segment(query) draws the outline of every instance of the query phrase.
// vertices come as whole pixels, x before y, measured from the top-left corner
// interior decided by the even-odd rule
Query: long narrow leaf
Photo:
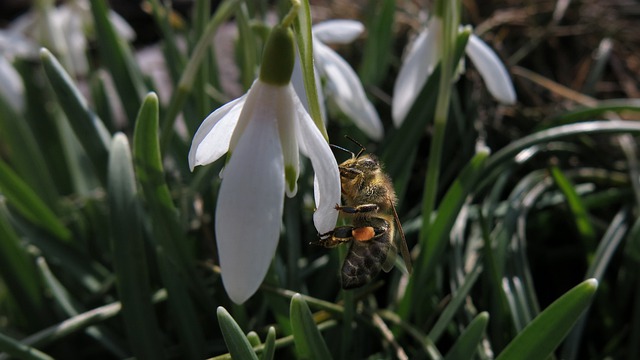
[[[104,183],[106,182],[106,166],[108,159],[108,150],[110,138],[108,131],[101,120],[88,106],[86,101],[78,89],[74,84],[71,78],[58,61],[49,50],[43,48],[40,52],[40,56],[45,73],[63,110],[66,114],[68,120],[76,135],[89,157],[100,180]]]
[[[17,358],[27,360],[53,360],[53,357],[49,356],[48,354],[44,353],[37,349],[22,344],[16,340],[9,337],[1,333],[0,334],[0,350],[4,351]]]
[[[291,298],[291,325],[297,354],[300,359],[309,359],[328,360],[332,357],[322,336],[312,316],[311,311],[301,295],[297,294]]]
[[[507,346],[500,354],[496,360],[509,360],[513,359],[526,360],[547,359],[564,339],[584,311],[590,305],[599,283],[594,279],[590,279],[581,283],[564,294],[550,305],[527,325]]]
[[[108,196],[111,213],[112,245],[113,251],[114,267],[117,278],[117,289],[123,308],[123,321],[135,356],[142,359],[164,359],[157,320],[153,311],[145,246],[141,231],[140,211],[129,144],[124,134],[117,132],[112,142],[109,161],[108,184]]]
[[[127,115],[130,120],[134,120],[140,106],[142,98],[147,90],[143,80],[142,73],[135,62],[131,49],[128,45],[117,33],[108,16],[109,10],[105,0],[91,0],[91,8],[95,25],[95,28],[98,39],[97,44],[102,61],[112,75],[118,94],[121,100]]]
[[[0,192],[7,198],[9,203],[23,216],[33,223],[39,226],[58,238],[64,240],[69,239],[71,235],[70,231],[64,226],[54,213],[38,196],[10,167],[0,160]]]
[[[0,95],[0,141],[2,141],[3,151],[3,158],[7,160],[24,181],[29,185],[48,206],[54,209],[57,205],[57,193],[51,174],[48,169],[44,154],[42,152],[42,144],[38,143],[33,131],[29,126],[25,117],[17,112]],[[4,158],[7,154],[8,158]]]
[[[204,353],[204,339],[199,321],[193,307],[193,303],[189,297],[188,287],[189,281],[185,281],[185,277],[194,278],[196,274],[189,274],[188,265],[182,248],[179,244],[184,243],[183,234],[178,223],[177,212],[170,195],[169,189],[164,179],[164,170],[162,166],[158,134],[159,114],[158,97],[152,93],[145,97],[137,119],[134,135],[134,154],[136,175],[142,188],[146,204],[154,224],[152,231],[156,240],[161,277],[169,293],[169,305],[172,310],[171,315],[178,328],[181,340],[185,343],[189,358],[197,359],[202,357]]]
[[[551,168],[551,174],[556,184],[560,189],[564,195],[571,211],[577,228],[586,246],[587,252],[592,253],[594,250],[596,239],[596,234],[595,230],[591,224],[588,213],[582,201],[570,180],[555,166]]]
[[[240,327],[226,310],[222,307],[218,307],[217,314],[219,325],[222,331],[223,337],[232,358],[239,360],[258,360],[258,358],[247,338]]]
[[[13,298],[15,304],[20,305],[21,313],[12,315],[22,316],[34,326],[40,325],[40,321],[47,321],[46,316],[45,297],[40,279],[38,275],[33,261],[29,256],[25,248],[20,245],[20,239],[7,218],[8,213],[5,208],[0,208],[0,277],[4,283],[8,292],[8,299]]]
[[[459,337],[446,355],[444,360],[455,360],[472,359],[477,349],[481,344],[482,337],[486,329],[489,319],[489,314],[486,312],[482,312],[476,316],[473,320]]]

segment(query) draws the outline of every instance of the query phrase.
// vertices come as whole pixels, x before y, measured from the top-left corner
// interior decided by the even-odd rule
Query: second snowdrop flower
[[[362,23],[352,20],[330,20],[312,26],[313,40],[313,50],[317,74],[326,81],[324,88],[326,92],[323,96],[323,91],[317,90],[321,101],[325,95],[331,98],[340,110],[352,120],[357,127],[373,140],[381,140],[384,132],[380,118],[373,105],[368,99],[358,76],[347,62],[326,44],[347,44],[353,42],[364,30]],[[297,63],[292,82],[299,96],[306,105],[305,93],[302,78],[302,73]]]
[[[439,43],[443,26],[441,17],[433,16],[429,21],[428,25],[418,36],[410,47],[401,67],[394,86],[392,106],[392,115],[394,123],[397,127],[401,125],[424,85],[440,60],[440,48]],[[465,49],[466,53],[479,72],[492,96],[502,103],[507,104],[515,103],[516,97],[513,85],[506,69],[495,52],[477,36],[471,34]]]

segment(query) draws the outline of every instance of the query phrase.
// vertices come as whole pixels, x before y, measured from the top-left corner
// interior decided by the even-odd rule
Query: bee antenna
[[[351,154],[353,156],[351,157],[356,157],[354,153],[351,151],[337,145],[331,144],[330,143],[330,147],[332,147],[343,151]]]
[[[353,157],[357,158],[367,149],[360,143],[359,142],[348,135],[344,135],[346,136],[344,137],[353,142],[360,147],[360,151]]]

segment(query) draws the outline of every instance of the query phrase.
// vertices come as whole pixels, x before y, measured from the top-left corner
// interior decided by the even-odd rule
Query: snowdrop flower
[[[276,250],[280,232],[284,195],[293,196],[296,192],[296,184],[299,171],[299,151],[310,158],[315,173],[314,192],[317,210],[312,217],[318,233],[328,232],[335,226],[338,214],[334,207],[340,200],[340,183],[337,163],[328,144],[302,105],[290,82],[295,57],[292,31],[280,24],[273,29],[265,48],[259,77],[245,95],[228,103],[212,113],[204,120],[193,139],[188,160],[192,171],[195,166],[209,164],[229,152],[218,197],[215,218],[216,236],[223,284],[231,300],[238,304],[242,303],[255,293],[265,276]]]
[[[411,46],[401,67],[394,86],[392,106],[392,115],[395,126],[399,127],[403,122],[415,100],[441,58],[439,42],[442,36],[442,19],[434,15],[430,20],[427,27],[420,33]],[[499,101],[506,104],[513,104],[516,100],[515,90],[506,69],[495,52],[477,36],[471,33],[465,51],[477,69],[484,81],[490,93]]]
[[[365,92],[358,76],[348,63],[326,44],[347,44],[352,42],[364,31],[364,27],[360,22],[352,20],[330,20],[312,26],[313,40],[313,50],[316,70],[319,75],[326,80],[325,90],[341,111],[345,114],[366,134],[372,139],[381,140],[384,132],[379,116],[371,102],[367,98]],[[296,61],[292,82],[297,93],[304,105],[308,109],[299,61]],[[322,106],[324,95],[318,90],[319,99]],[[322,108],[324,119],[326,111]]]
[[[88,0],[79,0],[71,1],[56,7],[52,0],[36,1],[36,7],[32,10],[17,18],[9,27],[11,31],[21,33],[53,51],[59,58],[66,70],[75,75],[86,75],[89,70],[88,60],[86,56],[87,44],[86,32],[94,27]],[[135,39],[135,33],[125,20],[114,11],[110,10],[108,16],[118,34],[128,41]]]
[[[25,107],[24,93],[25,91],[24,84],[20,75],[17,70],[13,67],[13,62],[16,58],[31,59],[35,59],[37,55],[37,46],[29,40],[20,34],[6,30],[0,30],[0,84],[4,84],[0,88],[0,96],[17,112],[23,112]]]

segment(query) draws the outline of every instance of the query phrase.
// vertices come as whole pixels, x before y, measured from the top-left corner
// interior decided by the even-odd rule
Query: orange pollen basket
[[[360,241],[367,241],[371,240],[375,236],[375,232],[373,227],[361,227],[359,228],[354,228],[352,231],[352,235],[355,240]]]

